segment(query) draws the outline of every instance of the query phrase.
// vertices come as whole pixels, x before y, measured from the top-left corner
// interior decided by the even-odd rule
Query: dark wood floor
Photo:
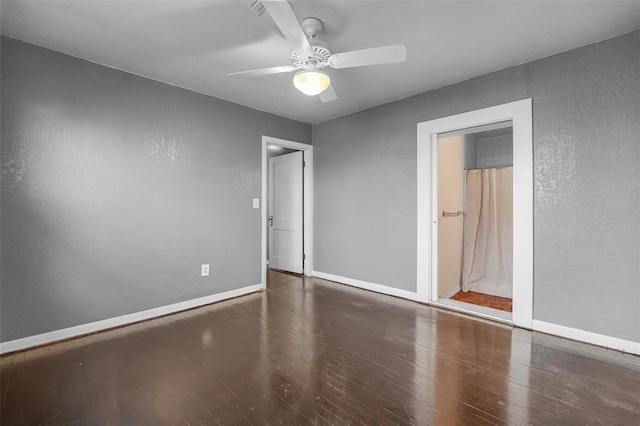
[[[270,272],[268,291],[67,342],[2,357],[1,384],[1,425],[58,424],[224,424],[381,424],[424,425],[439,424],[640,425],[640,358],[536,333],[516,329],[329,282]]]

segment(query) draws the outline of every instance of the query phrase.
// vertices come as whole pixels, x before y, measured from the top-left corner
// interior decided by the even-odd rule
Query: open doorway
[[[533,311],[533,169],[532,146],[532,108],[531,99],[524,100],[419,123],[417,128],[418,174],[418,229],[417,290],[420,299],[430,304],[524,327],[531,328]],[[463,255],[484,256],[487,252],[480,242],[480,251],[464,250],[463,245],[471,242],[476,245],[478,229],[470,229],[465,243],[465,215],[473,213],[467,197],[470,185],[478,182],[467,182],[467,175],[478,174],[482,182],[483,168],[494,169],[511,176],[511,190],[508,177],[500,196],[510,193],[512,198],[509,202],[502,200],[503,223],[510,225],[507,213],[511,212],[511,226],[506,227],[513,233],[503,232],[501,245],[511,244],[511,254],[507,248],[501,255],[511,267],[511,276],[506,267],[494,272],[492,280],[497,277],[512,285],[498,286],[494,283],[477,283],[479,276],[488,274],[471,271],[467,278],[476,284],[483,294],[496,293],[507,299],[511,290],[512,312],[486,307],[471,303],[451,300],[464,286],[465,265]],[[512,162],[507,159],[492,158],[492,167],[482,167],[486,157],[479,158],[477,139],[503,138],[508,132],[512,140],[511,149],[504,147],[501,154],[499,145],[490,157],[512,156]],[[439,181],[457,181],[458,193],[451,196],[459,204],[443,205],[445,201],[437,198],[448,191],[438,187]],[[458,163],[454,166],[439,166],[438,149],[449,150]],[[441,244],[449,247],[448,265],[441,257]],[[465,160],[465,138],[468,134],[469,138]],[[448,172],[448,176],[439,176],[439,169]],[[449,237],[440,238],[442,233],[451,232]],[[467,223],[474,224],[470,216]],[[470,142],[475,137],[475,146]],[[449,225],[454,231],[446,230]],[[475,164],[470,160],[475,157]]]
[[[267,263],[274,254],[278,256],[280,261],[273,265],[277,268],[294,272],[302,272],[307,276],[311,276],[312,270],[312,237],[312,211],[313,147],[310,145],[267,136],[263,136],[262,142],[262,283],[266,288],[267,276]],[[274,213],[273,197],[273,190],[277,185],[286,192],[300,196],[286,200],[285,204],[299,205],[302,216],[290,221],[291,215],[278,219]],[[300,234],[289,242],[285,236],[293,232],[294,228],[298,231],[303,230]],[[294,186],[289,186],[290,181],[286,177],[287,173],[299,177]],[[269,185],[269,177],[271,173],[273,179],[274,171],[276,176],[280,175],[281,179],[279,186],[277,177],[275,180],[276,185]],[[302,269],[295,269],[291,262],[296,263],[296,259],[300,261]],[[281,232],[279,237],[277,231],[274,238],[274,231],[276,227]],[[302,200],[301,206],[296,200]],[[297,176],[299,170],[301,176]]]
[[[464,307],[470,310],[480,310],[505,319],[511,320],[513,287],[513,132],[512,120],[439,134],[434,149],[434,166],[437,170],[437,179],[434,183],[438,215],[437,273],[438,301]]]
[[[299,274],[303,273],[304,257],[303,243],[304,207],[304,166],[303,151],[288,148],[277,145],[269,144],[267,148],[268,158],[267,197],[267,261],[269,268]]]

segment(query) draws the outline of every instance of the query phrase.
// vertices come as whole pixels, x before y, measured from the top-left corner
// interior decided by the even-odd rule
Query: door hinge
[[[303,161],[303,167],[306,167],[306,161]]]
[[[303,260],[306,260],[306,254],[303,254]]]

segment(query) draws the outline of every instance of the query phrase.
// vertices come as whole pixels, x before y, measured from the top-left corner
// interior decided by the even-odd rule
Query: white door
[[[463,152],[464,136],[454,136],[446,138],[439,138],[437,150],[437,175],[438,219],[439,223],[438,234],[438,297],[450,296],[460,286],[463,248]]]
[[[298,273],[303,273],[303,151],[298,151],[269,159],[269,196],[268,201],[269,263],[271,268]]]

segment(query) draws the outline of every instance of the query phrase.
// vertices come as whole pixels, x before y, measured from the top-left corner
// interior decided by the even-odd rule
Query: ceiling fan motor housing
[[[322,45],[315,44],[311,46],[313,50],[313,54],[302,53],[296,50],[292,51],[290,55],[290,58],[293,64],[297,67],[305,67],[313,64],[318,69],[325,68],[328,64],[328,60],[332,53],[328,48]]]

